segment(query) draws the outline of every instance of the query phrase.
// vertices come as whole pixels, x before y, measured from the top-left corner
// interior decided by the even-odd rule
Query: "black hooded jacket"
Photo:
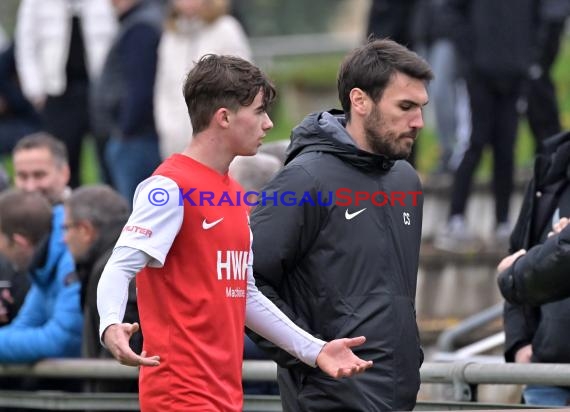
[[[538,155],[535,164],[534,177],[529,184],[517,223],[511,237],[511,253],[523,248],[527,250],[527,254],[517,260],[510,268],[499,274],[498,282],[501,292],[506,299],[504,321],[506,336],[505,357],[508,362],[514,361],[516,352],[525,345],[532,344],[534,362],[566,363],[570,361],[570,348],[568,344],[570,325],[570,285],[567,278],[570,274],[570,226],[556,236],[547,239],[547,234],[552,229],[553,216],[570,217],[570,132],[564,132],[545,141],[542,153]]]
[[[281,365],[278,376],[284,411],[359,411],[410,410],[414,407],[420,382],[419,369],[423,360],[415,314],[415,298],[422,219],[423,196],[420,182],[414,169],[405,161],[393,161],[358,149],[344,127],[344,117],[340,111],[311,114],[293,130],[286,165],[264,190],[267,199],[288,192],[290,204],[293,192],[297,199],[314,200],[289,206],[267,202],[258,206],[252,213],[254,272],[259,289],[297,324],[314,335],[327,340],[364,335],[367,343],[353,350],[360,358],[374,361],[374,366],[361,375],[349,379],[333,380],[319,370],[308,367],[255,334],[249,335]],[[374,201],[362,200],[357,204],[346,197],[362,198],[374,194]],[[401,193],[415,192],[401,199]],[[344,197],[336,196],[340,189]]]

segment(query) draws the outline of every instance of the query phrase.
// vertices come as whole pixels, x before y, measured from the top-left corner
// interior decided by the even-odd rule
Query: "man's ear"
[[[230,113],[229,109],[225,108],[221,107],[223,108],[220,108],[214,113],[213,120],[219,127],[224,128],[224,129],[229,128],[230,120],[231,113]]]
[[[22,247],[26,247],[28,248],[33,247],[32,243],[27,237],[23,235],[18,233],[14,233],[12,237],[14,243],[19,246]]]
[[[65,163],[60,166],[61,179],[65,184],[66,187],[69,183],[70,179],[70,168],[68,163]]]
[[[351,104],[351,113],[355,113],[361,116],[365,116],[370,112],[371,108],[372,102],[370,98],[362,89],[358,88],[354,88],[350,91],[349,96]]]

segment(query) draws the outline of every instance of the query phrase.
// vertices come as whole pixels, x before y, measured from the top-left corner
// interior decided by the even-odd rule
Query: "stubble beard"
[[[395,132],[387,130],[385,123],[381,117],[378,109],[371,112],[366,118],[364,122],[364,133],[366,141],[372,152],[379,155],[383,155],[393,160],[407,159],[411,152],[413,145],[413,141],[409,144],[403,144],[401,139],[406,135],[413,135],[415,138],[415,132],[398,135]]]

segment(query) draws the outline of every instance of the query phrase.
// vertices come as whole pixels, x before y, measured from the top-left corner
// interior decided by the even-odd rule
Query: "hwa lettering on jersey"
[[[217,250],[217,280],[244,280],[247,275],[249,252],[245,251],[228,250],[224,251]]]

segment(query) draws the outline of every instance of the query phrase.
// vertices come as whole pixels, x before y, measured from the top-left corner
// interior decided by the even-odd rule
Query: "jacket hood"
[[[318,112],[310,114],[297,126],[293,130],[291,136],[291,142],[287,150],[285,164],[287,164],[302,153],[313,152],[321,152],[330,153],[340,158],[345,162],[365,171],[389,171],[396,161],[390,159],[385,156],[372,153],[359,149],[355,144],[352,138],[346,130],[346,120],[343,112],[339,110],[331,110],[326,112]]]

